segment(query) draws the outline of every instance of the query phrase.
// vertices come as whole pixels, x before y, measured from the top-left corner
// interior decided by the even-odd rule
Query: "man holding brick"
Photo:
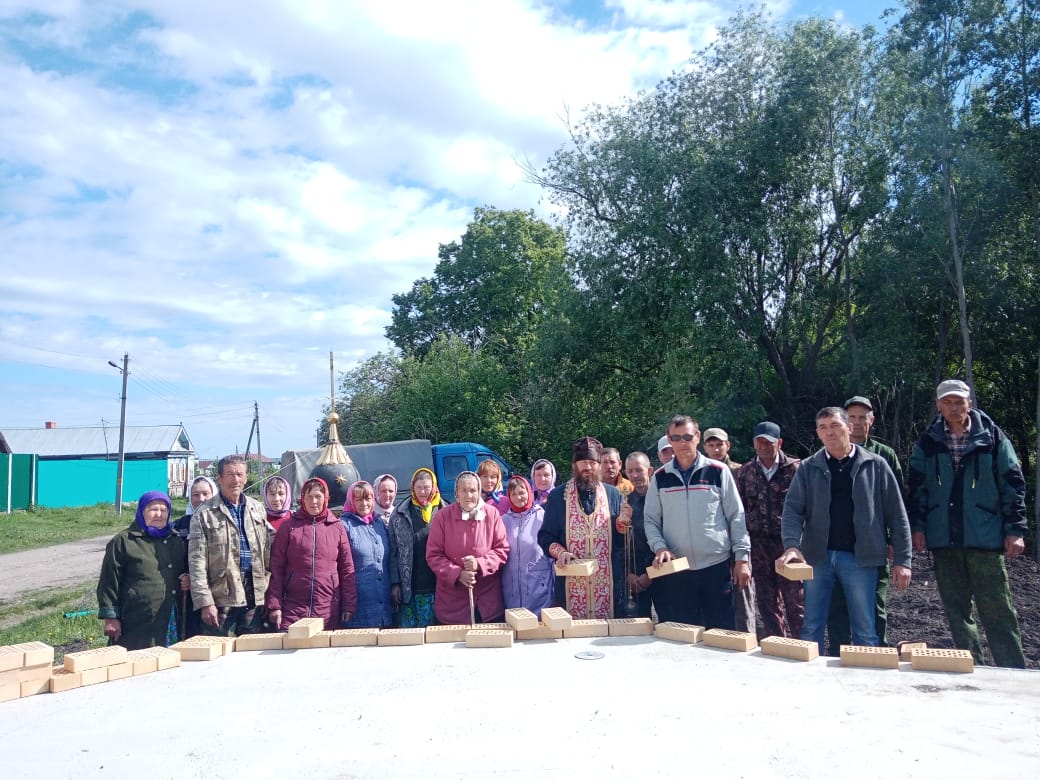
[[[897,455],[893,449],[870,436],[870,431],[875,419],[872,405],[869,399],[863,396],[854,396],[845,401],[844,406],[849,416],[850,436],[852,442],[883,458],[892,470],[901,493],[905,497],[905,486],[902,468]],[[840,584],[836,583],[832,596],[827,629],[830,656],[839,656],[841,644],[849,644],[851,635],[844,594]],[[875,618],[879,646],[887,646],[887,594],[890,574],[888,562],[878,568],[878,579],[875,594],[876,613]]]
[[[745,525],[744,510],[730,469],[722,463],[709,459],[697,451],[700,435],[698,423],[687,415],[677,415],[670,421],[668,436],[676,456],[653,474],[645,501],[644,514],[647,542],[655,554],[654,565],[659,566],[675,557],[687,557],[691,569],[662,577],[655,585],[655,605],[661,620],[695,624],[711,628],[733,629],[734,623],[732,587],[745,588],[752,577],[749,562],[750,543]],[[736,558],[731,571],[730,556]]]
[[[247,463],[241,455],[230,455],[221,459],[217,465],[219,493],[196,509],[191,526],[188,543],[189,570],[193,602],[200,612],[203,633],[224,636],[261,631],[263,624],[263,606],[269,577],[272,528],[267,521],[264,505],[242,493],[247,479]]]
[[[825,407],[816,414],[816,430],[824,448],[802,462],[792,480],[782,513],[781,534],[785,550],[775,563],[778,573],[786,563],[804,561],[813,566],[813,579],[804,583],[804,620],[801,638],[818,643],[820,655],[824,654],[824,636],[833,585],[840,581],[845,593],[854,645],[878,646],[875,618],[875,593],[878,566],[885,564],[889,539],[893,548],[892,580],[901,591],[909,585],[911,574],[910,528],[895,475],[882,458],[851,442],[847,411],[840,407]]]
[[[1025,549],[1023,537],[1027,527],[1024,474],[1009,439],[990,417],[973,408],[969,386],[960,380],[947,380],[938,385],[935,399],[939,414],[917,442],[911,455],[909,473],[914,549],[931,549],[937,585],[956,648],[969,650],[977,663],[983,663],[980,636],[971,612],[973,602],[983,626],[996,665],[1023,669],[1025,663],[1017,614],[1012,603],[1004,557],[1018,557]]]
[[[622,506],[621,493],[613,486],[602,483],[600,463],[603,447],[597,439],[585,436],[572,444],[572,478],[563,485],[553,489],[546,500],[544,520],[538,535],[538,542],[547,556],[563,565],[575,559],[596,559],[598,570],[590,577],[556,577],[555,598],[576,619],[608,619],[614,616],[616,597],[624,588],[615,588],[612,563],[612,550],[619,548],[622,538],[615,526]]]
[[[752,571],[761,625],[759,639],[774,636],[800,638],[804,615],[802,584],[782,577],[774,570],[773,561],[783,553],[781,519],[786,498],[800,461],[789,457],[782,449],[783,441],[779,425],[770,421],[762,421],[753,430],[753,445],[756,452],[755,459],[741,466],[734,477],[745,509],[747,526],[751,542]]]

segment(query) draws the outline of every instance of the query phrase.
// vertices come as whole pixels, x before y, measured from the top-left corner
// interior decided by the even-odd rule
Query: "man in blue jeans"
[[[804,619],[802,639],[818,642],[820,654],[824,654],[824,635],[834,583],[839,581],[845,593],[853,644],[867,646],[878,646],[875,618],[875,593],[878,567],[885,564],[889,542],[894,550],[892,582],[903,591],[911,580],[911,534],[897,479],[884,459],[851,442],[848,414],[842,407],[825,407],[816,414],[816,430],[824,448],[802,462],[791,483],[781,519],[781,534],[785,550],[775,563],[778,571],[788,562],[805,561],[814,567],[813,579],[804,583]]]

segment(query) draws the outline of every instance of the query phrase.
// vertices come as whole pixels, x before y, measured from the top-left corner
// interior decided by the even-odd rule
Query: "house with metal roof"
[[[119,442],[119,426],[105,426],[62,428],[49,421],[43,429],[0,429],[0,448],[10,455],[35,455],[31,503],[47,507],[86,506],[115,500]],[[123,501],[133,501],[147,490],[162,490],[173,496],[184,496],[187,485],[196,474],[196,452],[182,424],[160,426],[129,426],[125,427],[124,452]]]

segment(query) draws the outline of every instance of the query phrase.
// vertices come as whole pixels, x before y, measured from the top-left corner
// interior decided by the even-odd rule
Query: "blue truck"
[[[486,459],[493,459],[501,468],[504,482],[513,474],[512,468],[504,459],[485,445],[469,442],[434,444],[426,438],[400,441],[345,445],[344,448],[356,467],[361,479],[372,483],[379,474],[390,473],[398,480],[399,498],[409,494],[412,474],[419,468],[429,468],[435,473],[441,495],[446,502],[453,502],[455,479],[463,471],[475,471],[479,463]],[[304,481],[314,468],[322,448],[288,451],[282,454],[280,474],[290,482],[294,497],[298,497]]]

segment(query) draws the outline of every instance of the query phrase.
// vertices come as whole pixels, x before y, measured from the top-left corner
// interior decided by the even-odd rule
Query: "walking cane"
[[[470,617],[470,622],[471,626],[475,626],[475,613],[474,590],[473,586],[467,586],[468,590],[469,599]]]

